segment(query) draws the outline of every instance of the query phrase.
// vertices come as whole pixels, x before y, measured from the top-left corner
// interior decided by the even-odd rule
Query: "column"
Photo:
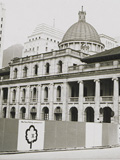
[[[83,91],[84,93],[83,88],[84,90],[83,85],[84,87],[83,81],[78,81],[79,85],[79,101],[78,114],[78,120],[79,122],[83,122],[84,121],[83,117],[84,119],[84,113],[83,100]]]
[[[94,80],[95,84],[95,105],[94,118],[95,122],[100,122],[99,110],[100,108],[100,80],[98,79],[96,79]]]
[[[2,109],[2,105],[3,95],[3,89],[1,87],[0,91],[1,89],[0,100],[0,118],[2,118],[2,113],[3,113]]]
[[[6,118],[10,118],[10,93],[11,95],[10,91],[10,87],[8,87],[8,91],[7,104],[7,109]]]
[[[38,120],[42,120],[41,107],[41,85],[38,85],[38,99],[37,112],[37,118]]]
[[[26,96],[27,94],[26,99],[26,108],[25,119],[30,119],[30,87],[29,84],[26,88]]]
[[[20,118],[20,112],[19,108],[20,96],[20,86],[17,86],[16,93],[16,113],[15,118],[18,119]]]
[[[49,95],[48,94],[49,102],[49,107],[50,105],[49,110],[49,120],[54,120],[54,115],[53,106],[53,102],[54,88],[54,84],[52,82],[50,85],[50,92],[48,93]]]
[[[114,122],[117,123],[119,122],[119,102],[118,104],[119,98],[119,81],[117,77],[112,79],[114,82],[114,89],[113,96],[114,98],[113,103],[114,105],[113,104],[114,108]]]
[[[63,105],[62,112],[62,121],[69,121],[69,117],[68,104],[68,83],[66,80],[64,83],[63,81],[62,94]]]

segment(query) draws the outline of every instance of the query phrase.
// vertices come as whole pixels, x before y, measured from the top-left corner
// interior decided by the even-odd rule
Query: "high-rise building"
[[[0,3],[0,68],[2,68],[3,56],[3,46],[4,38],[4,34],[5,20],[5,11],[4,4],[2,3]]]
[[[108,36],[104,34],[100,34],[99,36],[100,36],[101,41],[105,46],[105,50],[106,50],[117,47],[118,45],[118,43],[116,39],[112,37]]]
[[[33,32],[32,35],[31,35],[28,37],[29,41],[24,43],[23,57],[37,54],[47,52],[49,52],[53,50],[58,50],[58,44],[62,39],[64,32],[60,30],[55,28],[56,27],[49,26],[45,24],[41,24],[37,26]]]

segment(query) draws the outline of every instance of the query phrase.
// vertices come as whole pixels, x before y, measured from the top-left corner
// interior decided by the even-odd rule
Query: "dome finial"
[[[81,12],[80,10],[78,14],[79,16],[79,20],[85,21],[86,12],[84,11],[83,10],[83,5],[81,8]]]

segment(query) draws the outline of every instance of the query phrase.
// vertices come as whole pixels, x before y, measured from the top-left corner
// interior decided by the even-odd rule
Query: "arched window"
[[[86,122],[94,122],[94,109],[91,107],[87,107],[85,110],[86,118]]]
[[[50,68],[50,64],[48,63],[46,63],[46,74],[49,74]]]
[[[20,110],[20,117],[21,119],[25,119],[25,115],[26,111],[25,107],[22,107]]]
[[[11,118],[15,118],[15,107],[12,107],[10,112],[10,116]]]
[[[3,118],[6,118],[7,111],[7,107],[4,107],[3,110]]]
[[[37,100],[37,90],[34,86],[33,91],[33,102],[36,102]]]
[[[62,73],[62,61],[59,61],[58,64],[58,73]]]
[[[16,90],[14,88],[13,92],[13,96],[12,101],[15,102],[16,100]]]
[[[17,74],[18,70],[16,67],[14,70],[14,78],[17,78]]]
[[[44,94],[44,101],[46,101],[47,103],[48,99],[48,87],[45,87]]]
[[[49,120],[49,111],[48,107],[44,107],[42,111],[43,115],[43,120]]]
[[[115,116],[114,115],[114,113],[110,107],[104,107],[103,110],[103,122],[106,123],[111,123],[111,117]]]
[[[22,102],[25,102],[26,96],[26,89],[23,89],[22,96]]]
[[[34,74],[37,75],[38,75],[38,65],[35,65],[34,70]]]
[[[27,72],[28,68],[25,66],[23,70],[23,77],[27,77]]]
[[[57,101],[61,101],[61,86],[58,86],[57,89]]]
[[[55,120],[60,121],[62,120],[62,111],[61,107],[56,107],[55,111],[54,112],[54,116]]]
[[[35,107],[32,107],[30,113],[32,121],[33,120],[35,120],[36,119],[37,111]]]
[[[73,121],[78,121],[78,111],[76,107],[72,107],[70,110],[70,120]]]

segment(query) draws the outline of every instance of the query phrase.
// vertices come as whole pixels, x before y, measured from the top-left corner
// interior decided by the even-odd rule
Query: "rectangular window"
[[[3,21],[3,18],[1,18],[1,21]]]
[[[1,27],[2,29],[2,25],[1,23]]]

